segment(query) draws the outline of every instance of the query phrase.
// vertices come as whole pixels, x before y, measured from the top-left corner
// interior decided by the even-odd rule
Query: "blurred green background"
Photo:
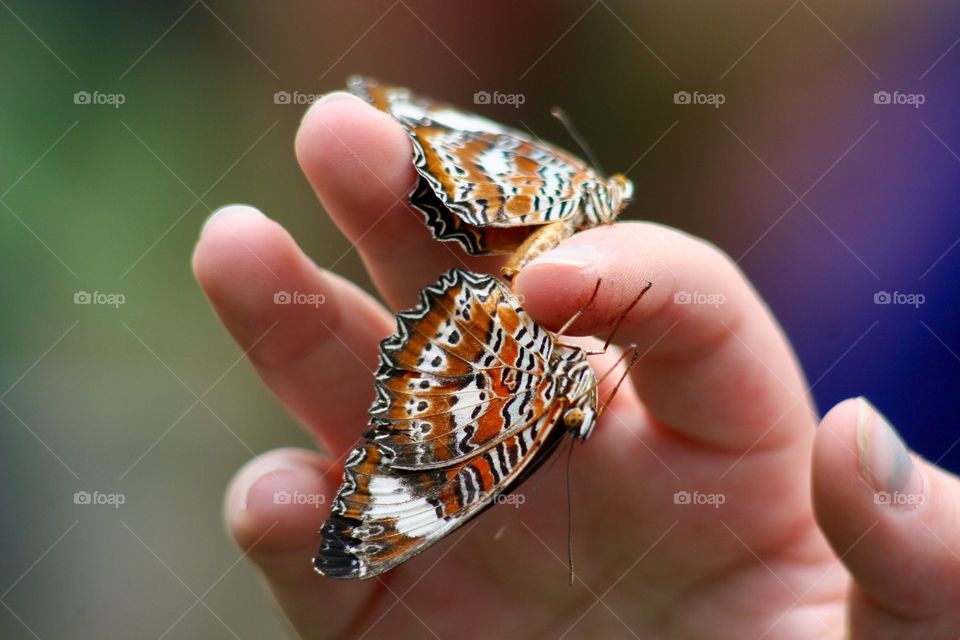
[[[956,253],[960,126],[957,122],[958,10],[952,3],[800,2],[419,2],[42,2],[0,2],[0,268],[2,272],[0,386],[3,528],[0,538],[0,638],[263,638],[283,636],[285,627],[256,578],[223,531],[219,503],[230,476],[245,460],[272,447],[312,445],[264,388],[213,315],[191,276],[189,258],[201,224],[210,211],[230,201],[254,204],[286,226],[316,261],[369,286],[358,258],[323,213],[295,164],[292,140],[305,104],[277,104],[277,91],[299,98],[339,88],[350,73],[362,72],[480,112],[572,148],[548,109],[564,106],[609,171],[628,170],[638,194],[626,217],[658,220],[711,239],[740,260],[793,337],[822,409],[848,395],[866,393],[902,427],[912,445],[942,464],[957,466],[955,419],[941,393],[959,382]],[[871,297],[881,289],[927,293],[923,309],[877,307]],[[524,94],[524,105],[475,106],[472,95],[478,90]],[[925,94],[923,109],[874,102],[880,90]],[[723,94],[723,106],[683,105],[673,99],[677,91]],[[123,304],[81,304],[85,292],[103,303],[123,297]]]

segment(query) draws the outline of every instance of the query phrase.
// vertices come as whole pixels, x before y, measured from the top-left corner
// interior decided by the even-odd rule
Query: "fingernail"
[[[602,260],[602,253],[592,245],[568,244],[559,246],[535,258],[529,265],[557,265],[573,267],[580,269],[596,265]]]
[[[856,433],[860,476],[874,491],[874,501],[878,504],[909,508],[915,508],[924,502],[924,483],[922,475],[915,465],[903,441],[881,413],[865,398],[860,397],[858,401],[858,417]]]
[[[252,492],[264,479],[271,478],[271,479],[283,474],[297,474],[303,470],[291,465],[277,465],[275,466],[268,466],[261,470],[259,474],[252,477],[241,486],[238,491],[241,501],[239,506],[240,510],[246,510],[249,502],[249,498]]]
[[[245,213],[257,215],[261,217],[266,217],[263,213],[254,207],[242,204],[230,204],[219,208],[210,214],[204,222],[201,228],[201,235],[211,224],[215,220],[222,218],[231,216],[240,213]]]
[[[301,121],[305,119],[311,113],[322,105],[335,101],[343,99],[360,99],[352,94],[341,90],[337,90],[326,94],[314,100],[303,114]]]

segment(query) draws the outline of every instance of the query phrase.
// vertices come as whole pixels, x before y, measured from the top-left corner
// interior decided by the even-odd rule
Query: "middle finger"
[[[409,204],[409,194],[417,179],[412,160],[412,143],[401,125],[391,117],[349,94],[338,92],[325,97],[306,113],[296,138],[297,156],[303,170],[325,208],[352,244],[356,246],[370,275],[384,299],[395,310],[412,306],[420,289],[436,280],[439,274],[453,267],[489,272],[498,269],[503,259],[496,257],[471,258],[452,243],[435,241],[418,213]]]

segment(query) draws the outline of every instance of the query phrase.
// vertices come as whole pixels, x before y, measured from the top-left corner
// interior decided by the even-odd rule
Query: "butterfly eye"
[[[624,201],[630,200],[633,196],[634,187],[632,181],[622,174],[615,174],[610,180],[618,189],[621,193],[621,196]]]
[[[621,174],[616,174],[609,179],[608,188],[610,190],[614,218],[619,212],[619,210],[626,206],[632,199],[634,190],[632,182],[625,176]]]
[[[583,412],[583,420],[580,425],[575,434],[576,437],[582,440],[586,440],[592,434],[596,421],[596,412],[588,405]]]
[[[578,408],[571,408],[564,413],[563,418],[564,426],[571,430],[578,430],[582,424],[585,418],[584,412]]]

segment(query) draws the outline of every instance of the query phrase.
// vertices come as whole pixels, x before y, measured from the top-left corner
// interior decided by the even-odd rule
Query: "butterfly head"
[[[569,385],[566,395],[569,405],[564,412],[562,418],[564,427],[578,439],[585,440],[591,435],[596,421],[596,411],[598,404],[597,380],[595,374],[587,361],[580,351],[580,357],[575,360],[565,374]]]
[[[629,203],[633,196],[634,187],[631,180],[622,174],[615,174],[607,181],[607,190],[609,195],[610,205],[610,220],[607,222],[613,222],[619,214],[622,209]]]
[[[578,407],[574,406],[566,410],[563,416],[564,425],[577,439],[586,440],[592,433],[597,415],[591,406]]]

